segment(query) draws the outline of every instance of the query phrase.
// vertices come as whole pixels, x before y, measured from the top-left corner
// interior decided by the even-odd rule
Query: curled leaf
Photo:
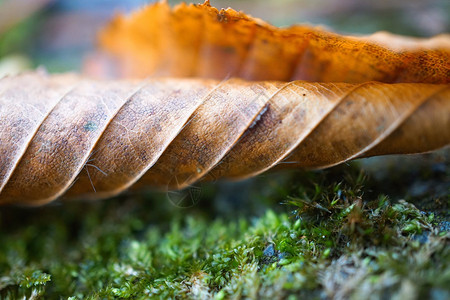
[[[70,75],[45,75],[32,73],[0,79],[0,203],[20,202],[34,204],[46,203],[61,196],[102,198],[115,195],[137,183],[164,189],[180,189],[202,179],[232,178],[237,179],[256,175],[271,168],[292,166],[308,168],[323,168],[359,157],[396,153],[408,153],[429,151],[450,144],[450,89],[448,84],[418,84],[406,83],[392,84],[369,82],[360,84],[263,81],[188,79],[162,79],[107,81],[97,81]]]
[[[449,37],[445,34],[428,40],[417,40],[380,33],[367,37],[348,37],[305,26],[278,29],[262,21],[230,9],[218,11],[206,2],[202,5],[180,5],[172,9],[164,2],[151,5],[129,18],[117,17],[101,34],[101,45],[118,57],[125,76],[150,79],[99,81],[68,74],[51,76],[35,73],[0,79],[0,203],[46,203],[61,196],[103,198],[115,195],[132,186],[148,185],[162,189],[181,189],[197,181],[224,178],[239,179],[257,175],[269,169],[290,167],[321,168],[332,166],[355,158],[396,153],[417,153],[437,149],[450,143]],[[193,79],[175,77],[204,77]]]

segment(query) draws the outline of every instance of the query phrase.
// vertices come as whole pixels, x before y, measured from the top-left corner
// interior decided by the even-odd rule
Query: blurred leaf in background
[[[116,13],[127,13],[154,1],[138,0],[107,1],[103,0],[0,0],[0,58],[10,55],[20,54],[21,58],[30,59],[25,66],[32,67],[43,66],[52,72],[81,71],[85,55],[95,49],[98,30]],[[386,1],[356,0],[319,0],[315,1],[297,0],[213,0],[211,4],[218,8],[231,7],[267,21],[277,26],[287,26],[298,23],[322,24],[337,32],[346,33],[367,34],[382,30],[413,36],[430,36],[449,31],[450,25],[450,1],[442,0],[408,0]],[[169,1],[172,6],[183,1]]]

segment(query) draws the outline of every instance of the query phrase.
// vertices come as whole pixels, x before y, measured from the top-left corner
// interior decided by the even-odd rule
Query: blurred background
[[[0,0],[0,74],[13,73],[25,69],[43,66],[51,72],[81,71],[85,55],[95,48],[97,31],[117,13],[128,13],[153,1],[141,0]],[[211,4],[218,8],[231,7],[279,26],[287,26],[297,23],[321,24],[336,32],[358,34],[366,34],[384,30],[399,34],[426,37],[450,31],[450,0],[378,0],[317,0],[313,1],[299,0],[212,0]],[[182,1],[168,1],[173,5]]]

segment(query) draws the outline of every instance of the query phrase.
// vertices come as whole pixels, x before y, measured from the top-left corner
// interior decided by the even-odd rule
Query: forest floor
[[[364,299],[450,299],[450,220],[449,216],[450,184],[449,150],[433,154],[401,157],[374,158],[321,171],[307,172],[298,171],[268,174],[245,182],[203,184],[178,193],[136,192],[105,201],[56,203],[36,208],[0,207],[0,299],[12,299],[23,297],[48,299],[66,297],[73,299],[170,297],[175,298],[217,299],[240,298],[271,298],[342,299],[347,298]]]

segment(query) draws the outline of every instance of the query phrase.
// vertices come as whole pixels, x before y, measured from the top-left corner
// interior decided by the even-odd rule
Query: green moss
[[[189,208],[175,207],[166,196],[153,193],[132,194],[102,202],[76,202],[29,209],[6,207],[0,209],[0,298],[13,299],[20,297],[51,298],[69,297],[73,299],[126,298],[140,299],[150,297],[181,298],[283,298],[291,296],[311,299],[344,297],[358,299],[369,294],[376,298],[415,295],[421,298],[446,299],[450,294],[450,235],[446,230],[447,216],[438,209],[426,212],[400,198],[412,198],[407,194],[400,197],[386,189],[392,181],[384,177],[382,186],[373,172],[355,164],[318,172],[300,172],[275,174],[238,185],[239,189],[234,190],[227,184],[201,186],[203,199],[195,199],[196,205]],[[407,191],[407,186],[416,184],[409,179],[403,182],[395,177],[394,181]],[[448,184],[448,174],[434,179],[437,184]],[[447,200],[447,196],[435,198],[437,203]]]

